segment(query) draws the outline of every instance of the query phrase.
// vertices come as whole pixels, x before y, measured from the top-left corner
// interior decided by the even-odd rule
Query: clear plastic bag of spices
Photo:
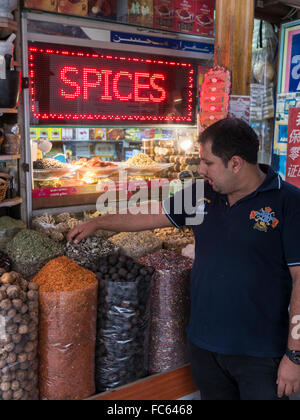
[[[99,297],[96,354],[96,387],[98,392],[109,390],[129,383],[146,376],[148,372],[149,333],[150,319],[150,294],[153,272],[152,268],[146,268],[132,259],[125,256],[114,255],[100,261],[99,267],[100,271],[97,276],[99,281]]]
[[[0,287],[0,401],[36,400],[39,400],[38,379],[38,359],[37,355],[38,345],[38,289],[37,285],[32,284],[23,279],[19,274],[14,272],[6,273],[1,268]]]
[[[187,363],[188,361],[186,334],[185,331],[188,323],[190,311],[190,276],[193,263],[191,259],[183,257],[172,251],[161,250],[145,257],[140,260],[142,264],[153,267],[156,270],[153,279],[151,310],[150,344],[149,351],[149,370],[151,374],[163,372],[171,369],[175,369]]]

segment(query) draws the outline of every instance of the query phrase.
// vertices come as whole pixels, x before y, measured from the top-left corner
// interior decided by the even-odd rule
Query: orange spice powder
[[[97,284],[96,275],[90,271],[81,267],[75,262],[73,260],[66,257],[59,257],[47,263],[41,271],[36,275],[32,281],[33,282],[38,284],[41,292],[68,292],[85,289],[94,285]]]

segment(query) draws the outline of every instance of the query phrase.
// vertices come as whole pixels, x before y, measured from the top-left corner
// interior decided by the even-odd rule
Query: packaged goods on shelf
[[[122,255],[116,254],[100,260],[97,276],[99,283],[98,316],[96,354],[96,387],[98,392],[112,389],[134,381],[148,375],[148,357],[150,310],[150,300],[153,269],[143,266],[132,259]]]
[[[76,263],[85,268],[93,271],[97,270],[99,258],[106,257],[117,251],[116,246],[112,243],[98,236],[94,236],[83,240],[79,244],[72,243],[68,243],[66,248],[65,255],[69,258],[73,259]]]
[[[154,0],[154,26],[155,28],[171,30],[175,30],[175,19],[174,14],[175,10],[175,0]]]
[[[116,6],[117,0],[88,0],[89,10],[89,16],[92,18],[115,20],[116,18]]]
[[[159,239],[163,241],[163,248],[171,251],[175,251],[181,253],[182,249],[189,244],[193,244],[195,240],[194,234],[191,229],[187,228],[180,229],[172,228],[166,228],[162,229],[156,229],[154,232]]]
[[[38,286],[28,282],[15,272],[5,272],[0,268],[0,380],[0,400],[39,400],[38,379],[38,358],[37,354],[38,344],[38,325],[39,321],[38,302]]]
[[[189,286],[191,269],[193,264],[192,260],[183,257],[173,252],[164,250],[160,250],[139,260],[141,264],[152,267],[156,270],[153,279],[151,310],[150,344],[149,353],[149,368],[150,374],[159,373],[182,366],[188,362],[185,330],[188,322],[190,309]]]
[[[146,231],[142,232],[119,233],[108,240],[121,249],[124,254],[129,257],[136,259],[138,259],[148,254],[156,251],[162,248],[162,241],[155,235],[150,231]]]
[[[43,233],[25,229],[21,231],[8,243],[6,252],[11,259],[13,264],[13,269],[18,272],[27,279],[30,279],[37,274],[46,263],[54,258],[63,255],[64,251],[64,246],[61,244],[49,238]]]
[[[40,399],[45,400],[81,400],[92,396],[95,392],[95,383],[94,379],[95,367],[95,351],[97,304],[97,293],[98,287],[96,277],[93,273],[79,266],[73,261],[65,257],[61,257],[50,261],[32,281],[40,286],[40,336],[39,353]]]
[[[26,228],[26,225],[20,220],[16,220],[12,218],[7,216],[2,216],[4,217],[0,217],[0,250],[5,251],[8,243],[17,233]]]
[[[70,15],[74,15],[84,17],[88,16],[88,0],[58,0],[58,13],[60,13]]]
[[[57,12],[58,10],[58,0],[25,0],[25,4],[24,2],[25,7],[29,8],[36,9],[53,12]]]

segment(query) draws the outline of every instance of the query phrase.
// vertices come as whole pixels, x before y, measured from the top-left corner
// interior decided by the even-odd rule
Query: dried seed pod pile
[[[40,395],[42,400],[82,400],[91,396],[95,393],[95,351],[98,285],[95,274],[81,267],[71,260],[65,257],[60,257],[48,263],[33,280],[40,288],[40,302],[39,355],[39,373]]]
[[[188,362],[185,330],[189,319],[190,307],[189,286],[191,269],[193,265],[193,261],[174,252],[165,250],[160,250],[153,254],[140,259],[141,264],[152,267],[156,270],[153,281],[151,309],[151,325],[150,338],[149,369],[151,374],[163,372],[171,369],[175,369],[183,365]]]
[[[78,244],[72,243],[68,243],[66,249],[65,256],[72,259],[79,265],[94,272],[98,271],[97,270],[99,258],[108,256],[117,251],[117,247],[110,242],[97,236],[93,236],[83,240]]]
[[[49,261],[63,254],[64,252],[64,246],[52,240],[42,233],[31,230],[24,229],[15,236],[7,245],[7,255],[11,258],[13,265],[13,269],[18,272],[27,279],[30,279],[39,272],[44,265]]]
[[[43,159],[39,159],[33,162],[33,169],[39,170],[46,169],[59,169],[66,168],[68,165],[59,161],[55,159],[49,158],[47,158]]]
[[[150,309],[150,294],[153,272],[152,268],[146,267],[125,256],[117,254],[99,260],[99,270],[97,277],[99,281],[98,318],[96,348],[96,388],[99,393],[134,381],[148,375],[148,356]]]
[[[63,213],[56,216],[45,214],[43,216],[35,217],[33,220],[32,225],[35,230],[45,233],[48,237],[56,241],[61,242],[65,241],[67,233],[81,223],[80,221],[71,216],[69,213]]]
[[[183,248],[190,244],[192,244],[196,241],[192,230],[188,228],[176,229],[178,228],[165,228],[163,229],[156,229],[154,232],[157,237],[163,242],[163,248],[168,250],[177,252],[181,254]]]
[[[5,273],[0,268],[0,376],[0,400],[39,400],[38,383],[38,360],[37,356],[38,342],[38,285],[27,282],[16,272]]]
[[[121,233],[109,238],[109,241],[116,245],[117,247],[121,249],[124,254],[131,258],[138,259],[144,256],[154,252],[162,248],[162,241],[155,235],[150,231],[145,231],[143,232],[139,232]]]

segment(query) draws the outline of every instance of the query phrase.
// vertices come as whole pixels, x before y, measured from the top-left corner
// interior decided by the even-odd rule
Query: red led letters
[[[61,123],[62,124],[71,123],[75,124],[94,123],[110,124],[114,122],[123,123],[127,125],[142,124],[195,124],[196,92],[195,86],[196,74],[194,63],[183,60],[170,60],[147,55],[138,56],[134,54],[121,52],[72,47],[62,47],[58,45],[35,44],[29,47],[29,65],[31,112],[31,120],[33,124]],[[174,92],[182,98],[177,104],[174,100]]]
[[[89,101],[89,92],[93,89],[102,87],[102,94],[98,96],[100,101],[112,101],[115,99],[121,102],[127,102],[132,101],[142,103],[152,102],[155,103],[161,103],[165,101],[167,97],[167,92],[162,83],[166,80],[165,74],[154,74],[138,72],[133,73],[126,71],[121,71],[117,73],[107,69],[101,70],[94,68],[83,68],[81,75],[80,69],[75,67],[65,66],[60,70],[60,79],[64,84],[74,89],[61,89],[61,96],[66,99],[72,100],[82,96],[83,100]],[[127,79],[127,92],[120,92],[120,83],[121,79]],[[157,84],[160,81],[161,85]]]

